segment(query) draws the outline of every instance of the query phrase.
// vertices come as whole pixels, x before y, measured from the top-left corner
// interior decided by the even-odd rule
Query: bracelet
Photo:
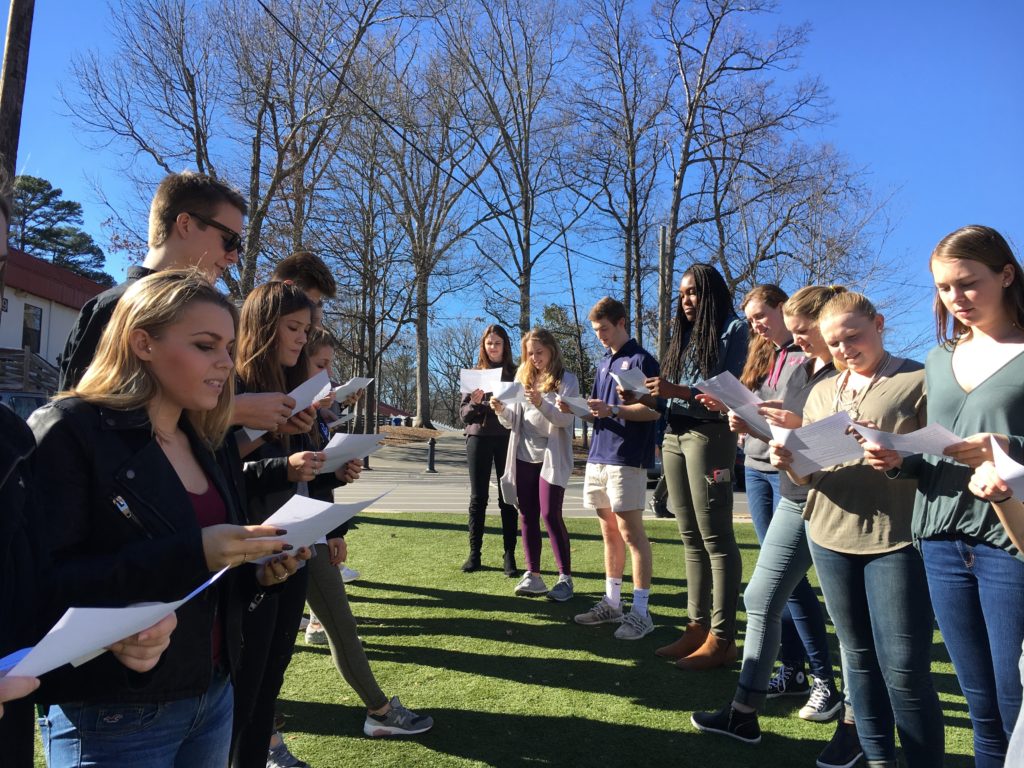
[[[1007,502],[1013,498],[1013,494],[1011,493],[1005,497],[1001,499],[990,499],[989,502],[999,504]]]

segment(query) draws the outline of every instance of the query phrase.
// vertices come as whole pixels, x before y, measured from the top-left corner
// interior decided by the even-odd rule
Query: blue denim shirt
[[[676,383],[691,386],[721,373],[727,370],[739,379],[746,361],[749,331],[748,326],[745,320],[735,316],[724,328],[719,337],[719,351],[717,367],[705,376],[699,369],[695,361],[688,359],[684,361],[682,374]],[[666,414],[670,416],[681,416],[704,421],[722,420],[723,416],[710,411],[694,399],[685,400],[671,397],[666,403]]]

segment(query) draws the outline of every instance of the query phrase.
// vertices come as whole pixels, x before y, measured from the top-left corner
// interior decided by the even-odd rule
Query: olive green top
[[[830,550],[850,554],[878,554],[897,550],[912,544],[912,518],[916,483],[911,479],[890,479],[860,459],[832,467],[813,474],[804,516],[809,521],[808,534],[815,543]],[[864,394],[854,419],[873,422],[883,431],[903,434],[914,431],[925,425],[926,413],[923,366],[918,362],[893,357],[885,364],[874,384]],[[823,380],[813,388],[804,409],[804,424],[812,423],[835,413],[837,389],[844,378],[840,375]]]
[[[927,418],[929,423],[936,422],[963,438],[982,432],[1010,435],[1010,455],[1021,460],[1024,446],[1024,354],[1017,355],[967,393],[956,380],[952,366],[952,349],[938,346],[929,353],[926,364]],[[1003,549],[1020,558],[1024,557],[1013,545],[990,504],[973,496],[967,489],[973,470],[950,459],[931,456],[914,456],[907,459],[898,477],[916,478],[918,490],[914,509],[913,530],[916,538],[926,538],[947,534],[962,534]]]

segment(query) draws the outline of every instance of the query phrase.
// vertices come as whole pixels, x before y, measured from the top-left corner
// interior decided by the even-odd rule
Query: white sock
[[[647,589],[634,588],[633,593],[632,606],[631,610],[645,616],[648,612],[649,594],[651,590]]]
[[[559,575],[558,582],[571,582],[573,578],[569,575],[563,573]]]
[[[621,594],[622,578],[606,578],[606,601],[614,607],[618,608],[621,604]]]

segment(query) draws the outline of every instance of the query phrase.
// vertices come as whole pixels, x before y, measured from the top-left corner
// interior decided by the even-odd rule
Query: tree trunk
[[[11,0],[0,85],[0,160],[9,180],[13,180],[15,175],[29,54],[35,0]]]
[[[428,332],[429,310],[429,275],[422,268],[416,280],[416,316],[415,320],[416,332],[417,365],[416,376],[416,414],[413,422],[414,426],[432,429],[430,406],[429,375],[429,341]]]

